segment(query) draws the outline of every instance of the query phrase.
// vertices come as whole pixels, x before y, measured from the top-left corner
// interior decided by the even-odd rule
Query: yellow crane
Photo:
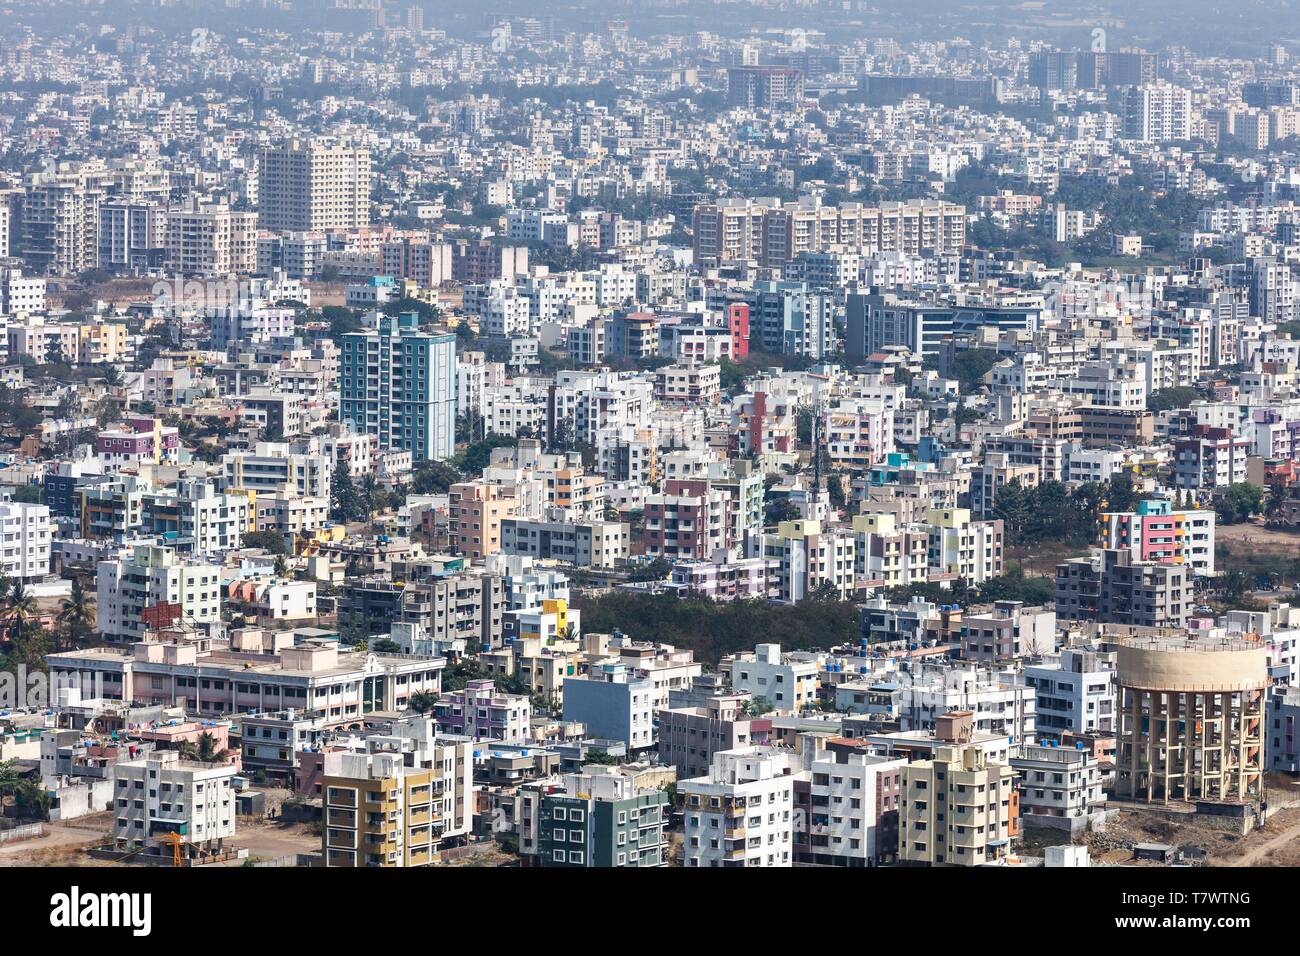
[[[182,867],[185,858],[182,848],[187,846],[201,854],[213,855],[211,852],[200,846],[185,839],[184,835],[178,832],[168,832],[159,836],[159,842],[172,847],[173,867]]]

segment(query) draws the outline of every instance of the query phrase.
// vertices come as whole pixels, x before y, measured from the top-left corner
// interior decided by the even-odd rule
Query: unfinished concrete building
[[[1245,801],[1259,798],[1263,760],[1263,723],[1268,676],[1266,646],[1254,638],[1237,636],[1214,638],[1188,635],[1129,638],[1120,644],[1116,659],[1121,698],[1121,727],[1117,757],[1116,796],[1149,802],[1192,801]]]

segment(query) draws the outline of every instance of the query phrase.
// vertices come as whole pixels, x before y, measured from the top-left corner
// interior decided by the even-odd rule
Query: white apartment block
[[[46,307],[46,279],[34,276],[24,276],[20,269],[0,269],[0,315],[15,316],[43,313]]]
[[[1122,138],[1147,142],[1162,142],[1176,140],[1187,140],[1191,138],[1191,91],[1165,82],[1122,88],[1119,95],[1118,111],[1120,116]]]
[[[7,502],[0,505],[0,534],[3,538],[3,545],[0,551],[0,572],[10,579],[27,582],[43,578],[50,573],[51,541],[50,510],[42,504]]]
[[[1039,664],[1027,664],[1024,669],[1024,681],[1035,691],[1035,726],[1038,738],[1059,738],[1062,734],[1115,733],[1119,728],[1117,713],[1117,685],[1114,654],[1071,648],[1065,648],[1054,659],[1050,658]]]
[[[289,452],[287,444],[257,443],[252,452],[229,452],[221,459],[223,488],[257,492],[260,496],[267,493],[330,498],[333,463],[332,457],[325,454],[297,454]]]
[[[780,644],[758,644],[753,653],[735,655],[730,661],[730,679],[734,691],[751,693],[754,698],[763,698],[775,711],[786,711],[798,714],[808,708],[817,697],[819,665],[815,659],[806,655],[782,654]]]
[[[196,202],[189,208],[168,212],[165,240],[165,265],[172,272],[184,275],[226,276],[253,273],[257,264],[257,222],[255,213],[235,211],[225,204],[207,204]]]
[[[130,559],[101,561],[97,569],[97,596],[98,628],[108,640],[140,641],[147,629],[141,615],[142,610],[162,604],[180,605],[185,622],[210,623],[219,621],[222,589],[220,566],[213,564],[184,562],[172,549],[140,545]]]
[[[807,741],[801,749],[805,769],[810,777],[810,793],[813,803],[810,817],[803,826],[808,844],[802,851],[817,862],[854,867],[872,866],[895,854],[897,848],[882,838],[882,816],[900,810],[901,770],[908,762],[906,758],[885,757],[865,752],[850,752],[839,755],[817,750]]]
[[[1018,683],[1014,675],[982,668],[937,667],[924,672],[904,683],[900,700],[900,726],[903,731],[935,729],[938,718],[954,710],[974,712],[974,729],[978,732],[1013,739],[1016,744],[1034,741],[1036,732],[1036,698],[1034,689]]]
[[[182,760],[176,751],[161,751],[139,760],[117,763],[113,805],[114,820],[113,837],[118,846],[156,842],[162,834],[179,833],[189,842],[210,850],[220,847],[224,840],[234,836],[236,827],[235,801],[232,780],[237,771],[231,763],[201,763]]]
[[[794,822],[793,789],[796,753],[765,747],[753,747],[716,753],[708,776],[679,781],[678,789],[685,803],[684,854],[684,867],[792,867]]]
[[[256,528],[260,531],[273,531],[283,535],[310,535],[329,522],[330,502],[329,497],[280,495],[258,495],[256,499]]]

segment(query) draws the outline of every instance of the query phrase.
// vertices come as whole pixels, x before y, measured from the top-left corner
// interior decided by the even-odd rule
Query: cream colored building
[[[165,261],[167,270],[184,275],[226,276],[253,273],[256,269],[257,223],[255,213],[235,211],[224,203],[206,203],[195,201],[190,207],[169,212],[165,240]]]
[[[1019,802],[1013,786],[1017,774],[1010,766],[989,763],[983,748],[968,745],[936,748],[934,759],[915,761],[901,768],[903,797],[899,823],[899,859],[906,863],[932,865],[975,866],[1007,857],[1011,839],[1019,835]]]
[[[263,149],[261,154],[259,206],[259,224],[262,229],[304,231],[364,227],[370,223],[371,157],[367,149],[318,140],[293,140]]]

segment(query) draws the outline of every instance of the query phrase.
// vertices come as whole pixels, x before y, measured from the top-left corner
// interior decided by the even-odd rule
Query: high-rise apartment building
[[[367,149],[317,140],[306,141],[295,139],[265,149],[261,152],[259,222],[262,229],[305,231],[338,228],[354,228],[369,225],[369,206],[372,177],[371,157]]]
[[[1118,111],[1121,118],[1121,138],[1146,142],[1178,141],[1191,139],[1191,91],[1165,82],[1122,87],[1119,96]]]
[[[361,433],[376,435],[382,447],[410,451],[416,461],[447,459],[455,452],[456,371],[455,336],[419,332],[417,314],[408,313],[397,316],[380,316],[377,328],[344,335],[340,357],[340,419]]]
[[[694,249],[696,260],[738,261],[754,260],[764,267],[782,266],[803,252],[817,252],[840,246],[867,254],[898,251],[914,255],[960,254],[965,244],[966,207],[939,200],[913,200],[905,202],[885,202],[873,207],[853,202],[832,206],[805,200],[783,204],[774,199],[739,198],[699,204],[694,209]]]
[[[168,212],[166,225],[164,263],[169,271],[186,275],[227,276],[254,272],[257,267],[257,218],[255,213],[237,211],[223,203],[204,203],[195,201],[187,208]]]
[[[97,244],[100,205],[108,195],[111,175],[101,162],[82,164],[67,164],[33,174],[27,183],[23,206],[23,255],[37,273],[70,275],[96,268],[98,256]]]
[[[793,67],[753,65],[730,67],[728,71],[728,104],[735,106],[768,109],[781,106],[793,107],[803,99],[804,77],[802,71]]]

